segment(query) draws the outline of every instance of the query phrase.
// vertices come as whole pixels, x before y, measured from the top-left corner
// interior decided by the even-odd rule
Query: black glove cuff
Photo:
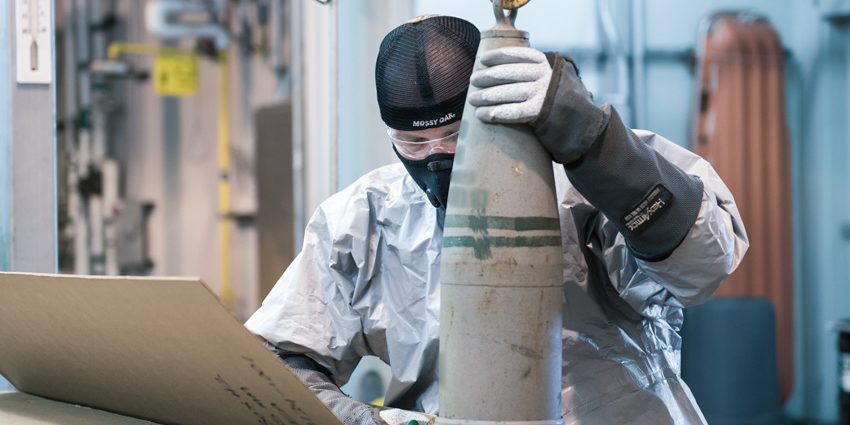
[[[578,75],[578,70],[574,63],[556,54],[547,56],[553,65],[553,72],[541,112],[536,120],[531,124],[538,138],[556,162],[564,164],[575,161],[588,150],[604,131],[608,120],[608,114],[593,104],[591,95],[585,88]]]
[[[611,111],[607,128],[598,141],[578,160],[564,166],[571,182],[588,201],[597,208],[616,225],[636,257],[648,261],[659,261],[667,258],[684,239],[696,220],[702,202],[703,184],[699,178],[687,174],[640,140],[633,132],[625,127],[614,109],[606,105],[602,108]]]

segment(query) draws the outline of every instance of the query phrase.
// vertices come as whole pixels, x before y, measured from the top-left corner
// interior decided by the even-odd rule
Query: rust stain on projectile
[[[539,360],[543,359],[543,355],[532,349],[526,346],[517,344],[511,344],[511,350],[525,357]]]
[[[495,288],[488,288],[484,293],[481,300],[478,304],[478,311],[481,313],[487,312],[492,306],[494,300],[493,299],[496,294]]]

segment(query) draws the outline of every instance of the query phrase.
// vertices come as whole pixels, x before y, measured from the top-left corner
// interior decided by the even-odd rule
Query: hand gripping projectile
[[[474,108],[467,102],[463,115],[459,141],[453,167],[444,231],[441,265],[440,410],[439,425],[482,425],[489,424],[560,425],[561,354],[562,350],[561,328],[563,299],[560,230],[551,157],[538,141],[529,125],[497,125],[484,123],[475,118]],[[493,0],[497,24],[483,33],[477,57],[488,50],[512,46],[528,46],[528,34],[513,27],[517,12],[528,0]],[[482,66],[477,58],[476,70]]]

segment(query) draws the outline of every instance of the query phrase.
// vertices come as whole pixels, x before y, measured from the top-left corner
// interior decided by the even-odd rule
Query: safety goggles
[[[399,154],[408,159],[413,160],[419,160],[424,159],[433,154],[442,153],[454,153],[456,149],[459,134],[459,130],[444,137],[436,139],[422,140],[405,140],[400,138],[395,134],[396,130],[388,128],[387,133],[392,142]]]

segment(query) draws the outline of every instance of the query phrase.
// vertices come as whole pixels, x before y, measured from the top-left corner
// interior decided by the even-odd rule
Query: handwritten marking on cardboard
[[[280,396],[280,400],[275,401],[263,400],[253,392],[249,386],[236,386],[227,381],[220,373],[213,379],[232,397],[242,406],[255,416],[257,425],[317,425],[298,404],[297,401],[285,396],[277,387],[269,375],[260,368],[252,358],[243,355],[242,358],[255,373],[261,379]]]

